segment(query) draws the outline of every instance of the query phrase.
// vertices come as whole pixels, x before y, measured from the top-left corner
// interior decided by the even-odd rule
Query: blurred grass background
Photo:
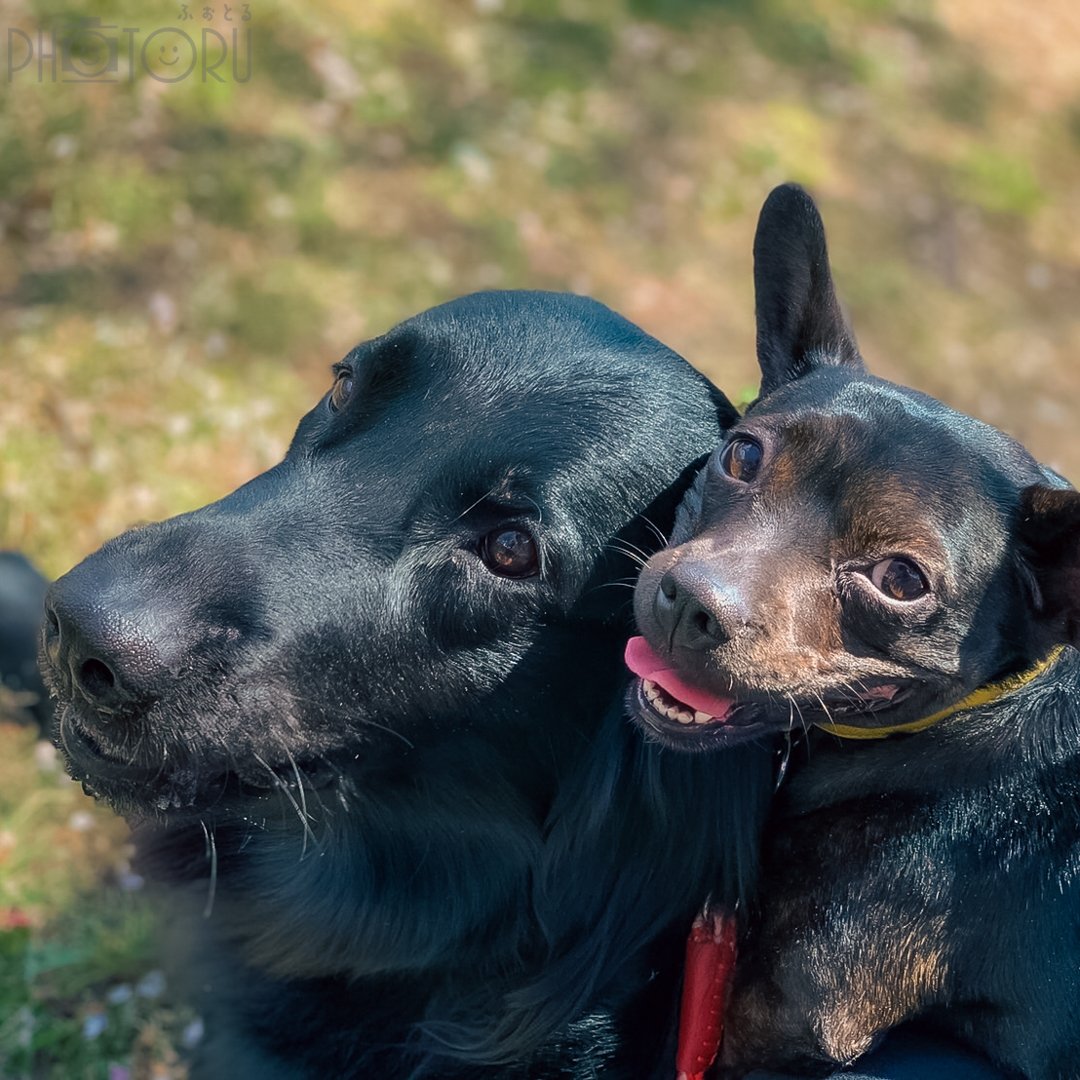
[[[357,341],[426,306],[481,287],[543,287],[593,293],[683,353],[738,400],[755,389],[750,248],[756,212],[772,184],[796,178],[817,194],[828,226],[838,284],[874,370],[925,389],[1014,433],[1057,469],[1080,477],[1080,366],[1080,8],[1069,0],[1020,6],[1000,0],[329,0],[318,5],[252,0],[248,5],[200,4],[0,0],[5,57],[0,102],[0,547],[21,548],[54,576],[127,525],[176,513],[217,497],[281,457],[296,419],[328,384],[327,367]],[[171,1006],[155,966],[153,916],[130,869],[123,826],[83,798],[26,730],[0,724],[0,1077],[182,1077],[182,1046],[198,1038],[198,1020]],[[64,81],[20,64],[26,35],[71,16],[137,30],[135,71],[120,63],[118,82]],[[161,35],[144,56],[137,51],[155,29],[241,31],[239,76],[165,82],[175,36]],[[97,63],[92,44],[75,42],[83,72]]]

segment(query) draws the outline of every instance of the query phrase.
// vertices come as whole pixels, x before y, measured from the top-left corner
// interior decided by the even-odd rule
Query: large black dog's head
[[[735,415],[727,402],[675,354],[598,303],[568,295],[506,292],[473,295],[426,312],[358,347],[336,366],[332,389],[301,421],[284,461],[214,505],[116,537],[58,581],[49,592],[41,661],[60,704],[58,737],[74,775],[125,811],[214,812],[284,784],[325,785],[341,771],[407,770],[407,750],[473,730],[489,745],[505,745],[536,775],[558,767],[558,747],[575,738],[615,686],[620,615],[628,606],[634,549],[656,550],[653,526],[669,528],[680,477],[711,448],[718,426]]]
[[[802,189],[789,185],[773,191],[762,211],[754,248],[761,396],[726,436],[687,498],[669,548],[653,557],[636,586],[635,612],[644,637],[633,641],[628,657],[638,675],[633,708],[648,733],[689,750],[720,747],[800,724],[838,722],[869,730],[917,723],[994,678],[1033,663],[1059,642],[1077,643],[1080,626],[1080,497],[1005,434],[921,394],[868,375],[834,294],[822,224],[814,203]]]

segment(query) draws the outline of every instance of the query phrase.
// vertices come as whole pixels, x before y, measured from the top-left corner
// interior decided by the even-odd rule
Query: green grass
[[[37,745],[28,728],[0,724],[0,1075],[10,1080],[27,1077],[61,1080],[111,1080],[108,1066],[137,1064],[144,1072],[160,1064],[178,1076],[176,1044],[193,1017],[169,1003],[157,969],[158,926],[154,910],[129,867],[125,830],[112,815],[90,803],[64,773],[47,743]]]
[[[217,498],[280,458],[297,418],[326,388],[328,367],[357,341],[418,310],[472,289],[496,286],[567,288],[596,294],[687,355],[741,403],[755,396],[750,246],[756,210],[772,184],[792,177],[812,185],[825,213],[839,286],[874,370],[915,384],[1014,432],[1059,469],[1080,476],[1075,402],[1080,400],[1075,297],[1080,284],[1080,101],[1043,54],[1066,0],[1052,0],[1006,26],[968,0],[952,0],[952,22],[928,0],[601,0],[594,4],[529,0],[397,0],[309,5],[270,0],[253,4],[254,74],[250,82],[92,85],[13,78],[0,93],[0,543],[23,550],[54,576],[131,523],[165,517]],[[0,1076],[108,1077],[110,1066],[133,1069],[133,1077],[178,1078],[180,1034],[191,1020],[164,999],[124,994],[158,966],[153,908],[140,891],[125,891],[126,831],[54,770],[41,768],[25,731],[0,723]],[[39,0],[18,16],[28,32],[49,14],[87,15],[148,30],[174,19],[179,10],[139,0]],[[1052,24],[1035,47],[1004,55],[1039,18]]]

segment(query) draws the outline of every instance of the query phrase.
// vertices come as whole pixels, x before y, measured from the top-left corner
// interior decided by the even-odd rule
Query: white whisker
[[[204,820],[200,818],[200,824],[204,833],[207,857],[210,863],[210,873],[207,896],[202,914],[204,919],[209,919],[212,913],[216,897],[216,893],[218,870],[218,857],[216,843],[216,832],[208,828]]]
[[[668,538],[657,525],[644,514],[640,514],[639,517],[652,531],[657,538],[661,547],[666,547],[668,543]]]
[[[281,779],[261,756],[253,753],[255,760],[259,762],[273,779],[274,784],[278,791],[286,797],[302,824],[304,831],[304,838],[301,855],[302,859],[306,854],[308,838],[317,846],[318,842],[311,829],[308,821],[298,802]]]

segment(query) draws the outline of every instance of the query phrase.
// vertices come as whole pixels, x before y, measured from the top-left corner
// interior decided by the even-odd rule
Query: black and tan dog
[[[867,375],[833,292],[821,219],[806,192],[792,185],[774,190],[762,212],[754,250],[762,395],[728,434],[688,497],[671,547],[651,558],[636,591],[636,614],[642,633],[628,654],[638,675],[632,709],[646,733],[672,747],[707,751],[775,733],[808,731],[808,758],[779,792],[764,858],[760,909],[746,936],[730,1007],[723,1059],[733,1076],[761,1066],[813,1073],[855,1060],[892,1026],[917,1017],[951,1031],[1009,1069],[1037,1080],[1080,1076],[1080,659],[1080,496],[1009,437],[926,396]]]

